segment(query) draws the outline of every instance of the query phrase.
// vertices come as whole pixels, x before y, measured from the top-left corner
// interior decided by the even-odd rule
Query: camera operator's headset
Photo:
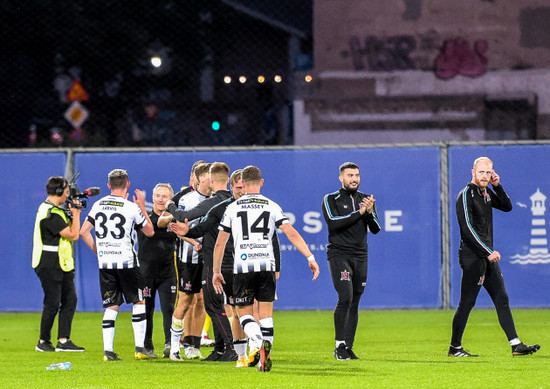
[[[60,187],[59,185],[55,190],[55,194],[58,196],[62,196],[64,192],[64,191],[67,186],[68,185],[66,180],[64,178],[63,180]]]

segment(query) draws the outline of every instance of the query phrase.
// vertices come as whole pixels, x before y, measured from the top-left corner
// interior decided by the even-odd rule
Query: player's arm
[[[157,221],[157,226],[160,228],[167,228],[170,223],[174,218],[173,216],[165,211],[163,211],[163,212],[159,217]]]
[[[73,217],[72,219],[72,223],[58,233],[61,235],[61,236],[72,241],[77,241],[80,236],[80,219],[81,209],[72,207],[72,204],[69,204],[69,208],[71,212]]]
[[[350,213],[345,215],[338,215],[338,214],[334,197],[329,194],[324,197],[322,206],[324,218],[327,224],[328,230],[335,230],[343,228],[353,224],[363,216],[359,210]]]
[[[167,202],[166,210],[172,215],[175,220],[182,222],[186,219],[191,220],[196,219],[205,215],[212,206],[212,202],[207,199],[189,210],[182,210],[177,207],[175,203],[171,202]]]
[[[493,208],[500,210],[504,212],[510,212],[513,208],[511,200],[503,188],[502,185],[498,184],[499,185],[493,186],[493,190],[491,194],[491,204]]]
[[[212,229],[217,227],[221,219],[215,212],[216,207],[209,210],[205,217],[201,220],[199,224],[193,227],[187,232],[186,236],[190,238],[198,238],[203,236]]]
[[[302,237],[290,223],[285,223],[278,227],[280,228],[294,246],[307,258],[309,266],[313,274],[313,280],[316,280],[319,275],[320,271],[318,264],[315,260],[314,256],[309,249],[306,243]]]
[[[486,244],[475,229],[471,219],[470,219],[474,212],[474,201],[469,194],[470,189],[467,185],[457,198],[456,205],[457,218],[461,233],[461,237],[468,245],[472,249],[481,257],[488,257],[493,253],[493,249]]]
[[[376,212],[376,207],[373,203],[373,207],[371,211],[366,213],[366,217],[365,221],[367,225],[370,232],[374,234],[377,234],[381,229],[381,224],[378,218],[377,211]]]
[[[134,192],[133,201],[137,204],[141,211],[144,217],[147,222],[144,226],[141,227],[141,231],[148,237],[152,237],[154,234],[154,228],[153,224],[150,219],[145,206],[145,197],[142,191],[137,188]]]
[[[223,294],[223,288],[222,284],[226,284],[223,276],[221,273],[221,267],[223,259],[225,248],[230,236],[228,232],[220,230],[215,244],[213,257],[214,261],[213,270],[213,277],[212,282],[217,294]]]
[[[91,231],[94,227],[92,223],[88,220],[86,220],[83,224],[81,229],[80,231],[80,235],[85,243],[91,250],[93,253],[97,254],[96,244],[94,239],[91,233]]]

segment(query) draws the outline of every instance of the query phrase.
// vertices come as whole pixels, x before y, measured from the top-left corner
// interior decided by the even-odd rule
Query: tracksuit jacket
[[[367,231],[377,234],[381,228],[375,206],[372,212],[361,215],[359,211],[361,201],[369,195],[359,191],[350,192],[341,187],[338,191],[325,195],[323,202],[323,214],[328,227],[329,237],[329,243],[326,248],[329,255],[332,250],[342,253],[366,258],[368,246],[367,241]]]

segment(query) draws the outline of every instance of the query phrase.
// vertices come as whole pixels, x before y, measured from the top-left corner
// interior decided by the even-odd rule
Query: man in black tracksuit
[[[363,193],[358,191],[360,180],[359,168],[355,163],[347,162],[340,166],[340,180],[343,186],[338,191],[325,195],[323,202],[323,214],[328,227],[329,237],[329,243],[327,247],[327,254],[328,264],[334,286],[338,295],[338,301],[334,313],[335,338],[336,342],[334,355],[337,360],[359,359],[352,350],[358,321],[358,306],[366,284],[367,275],[368,255],[367,235],[368,231],[376,234],[382,229],[376,212],[374,196]]]
[[[174,259],[174,251],[176,239],[175,233],[166,228],[158,227],[157,222],[164,210],[166,201],[172,197],[173,190],[170,184],[158,183],[153,190],[153,209],[148,213],[156,233],[150,238],[138,230],[138,256],[141,270],[146,282],[144,294],[146,309],[146,318],[147,324],[144,344],[145,354],[152,358],[156,358],[153,342],[153,317],[155,309],[155,299],[158,291],[163,319],[163,326],[165,338],[163,357],[168,358],[170,349],[170,329],[177,292],[177,282],[176,267]]]
[[[519,339],[516,331],[502,274],[498,262],[501,258],[500,253],[493,249],[493,233],[492,208],[507,212],[512,211],[512,202],[500,184],[500,177],[493,169],[493,162],[488,157],[480,157],[474,161],[472,172],[472,181],[459,193],[456,203],[456,208],[461,237],[461,242],[459,250],[459,262],[462,269],[461,293],[460,301],[453,319],[451,345],[448,355],[452,357],[467,357],[478,356],[469,353],[462,348],[461,342],[468,318],[482,286],[487,290],[495,306],[500,324],[506,335],[512,347],[512,355],[523,355],[535,353],[541,347],[537,345],[524,345]],[[489,182],[494,190],[488,188]]]

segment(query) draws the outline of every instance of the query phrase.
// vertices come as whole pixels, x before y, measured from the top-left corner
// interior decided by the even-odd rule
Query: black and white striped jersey
[[[276,271],[275,257],[272,240],[277,228],[289,221],[278,204],[261,194],[247,194],[228,205],[220,224],[219,229],[232,234],[235,252],[234,257],[234,274],[267,271]]]
[[[138,266],[137,257],[135,249],[135,230],[143,227],[147,224],[147,220],[141,211],[138,205],[120,196],[107,195],[94,203],[86,219],[94,226],[97,251],[98,263],[100,269],[117,269],[132,268]]]
[[[193,245],[179,238],[177,240],[176,251],[178,260],[186,263],[199,264],[199,256],[197,251],[195,251]],[[194,208],[209,197],[207,197],[196,190],[188,193],[181,197],[178,203],[179,209],[186,211]],[[188,220],[189,227],[191,228],[197,225],[200,221],[200,217],[192,220]],[[197,238],[195,241],[202,242],[202,238]]]

